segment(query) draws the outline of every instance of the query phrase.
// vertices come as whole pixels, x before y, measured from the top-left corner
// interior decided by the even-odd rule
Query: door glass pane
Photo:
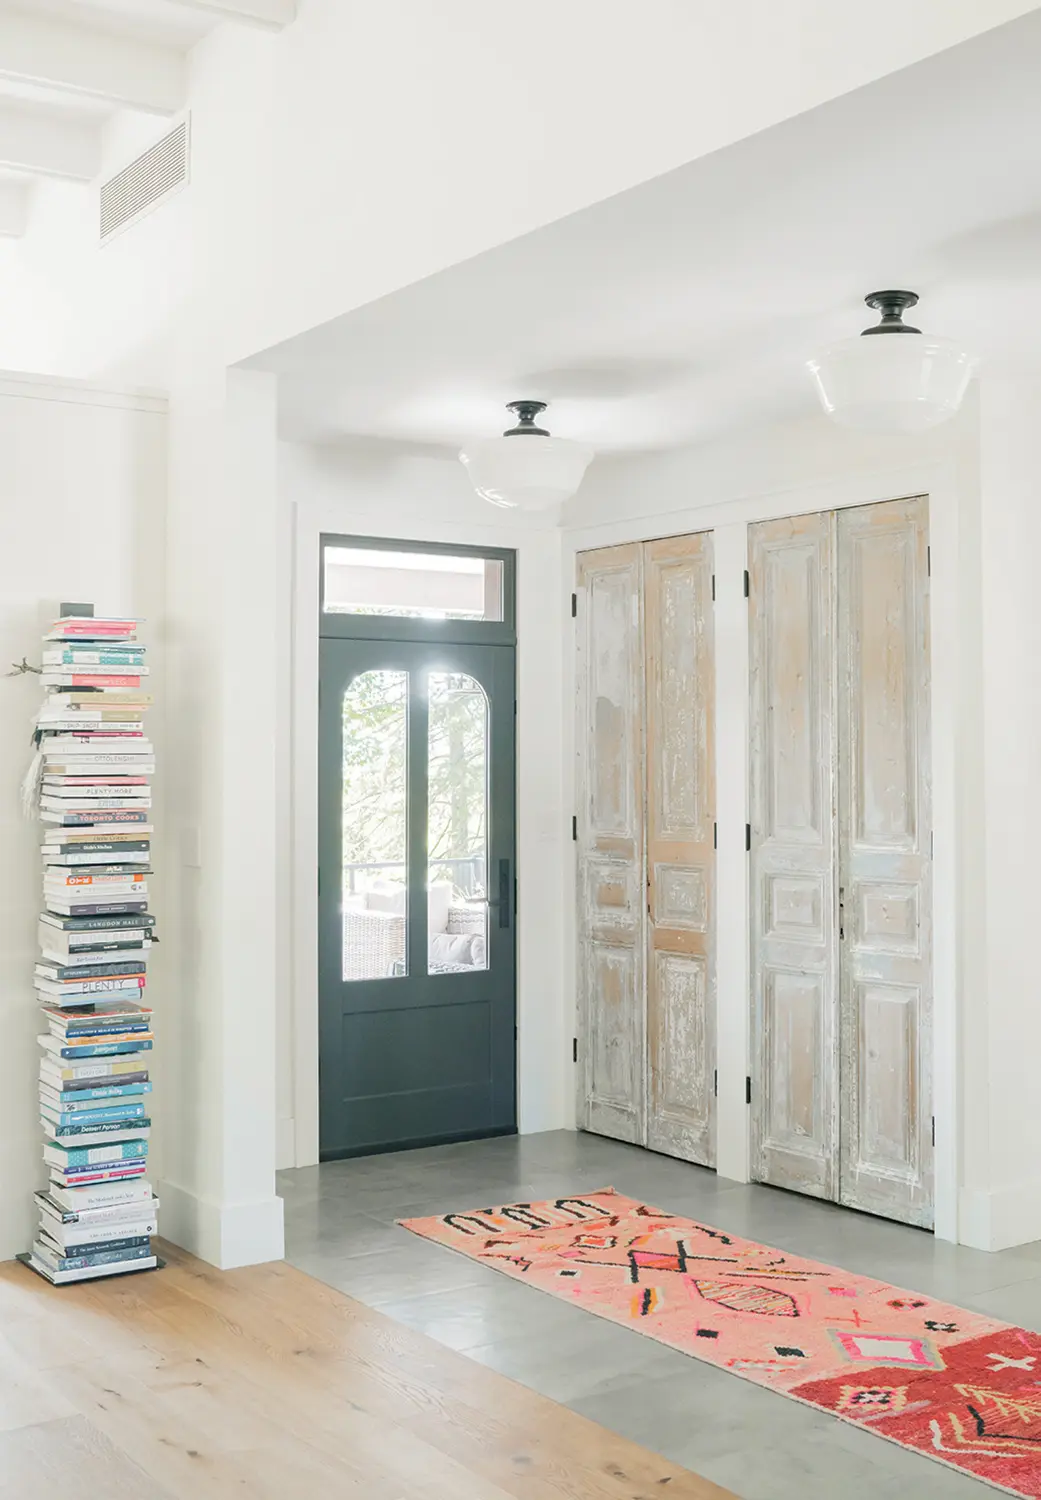
[[[402,671],[374,670],[358,675],[349,685],[343,697],[342,854],[342,967],[344,980],[366,980],[404,975],[407,971],[407,756],[408,674]]]
[[[430,973],[461,972],[488,967],[487,847],[488,825],[488,701],[482,686],[467,674],[433,671],[429,673],[428,969]]]
[[[326,613],[337,613],[497,622],[503,621],[503,564],[500,560],[468,555],[453,556],[439,553],[399,552],[330,546],[325,548],[323,606]]]

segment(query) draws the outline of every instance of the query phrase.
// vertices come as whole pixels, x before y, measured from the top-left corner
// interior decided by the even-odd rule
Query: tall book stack
[[[40,1037],[39,1101],[49,1188],[36,1194],[40,1223],[30,1254],[19,1257],[52,1283],[61,1284],[156,1268],[152,1242],[158,1205],[148,1179],[151,1011],[143,1002],[155,918],[148,911],[154,754],[142,723],[149,704],[145,648],[136,641],[138,621],[67,614],[56,620],[44,638],[42,680],[46,693],[36,723],[39,816],[43,826],[43,898],[34,984],[46,1030]]]

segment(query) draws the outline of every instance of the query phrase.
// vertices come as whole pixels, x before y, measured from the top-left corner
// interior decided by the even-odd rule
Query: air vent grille
[[[100,239],[103,244],[151,211],[161,202],[186,185],[190,178],[190,121],[186,118],[155,145],[102,186],[100,194]]]

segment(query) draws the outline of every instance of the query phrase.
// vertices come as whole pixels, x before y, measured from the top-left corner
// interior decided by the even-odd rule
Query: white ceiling
[[[104,129],[116,113],[127,110],[155,118],[155,139],[162,133],[163,119],[171,120],[185,109],[191,49],[221,22],[278,26],[290,23],[295,10],[294,0],[0,0],[0,236],[21,237],[31,220],[33,182],[39,178],[61,179],[67,192],[92,192],[102,172]]]
[[[6,0],[9,7],[37,15],[48,15],[80,25],[95,27],[112,33],[165,44],[187,50],[218,22],[215,13],[181,5],[172,0]]]
[[[921,292],[918,326],[965,340],[991,363],[1038,368],[1041,359],[1041,12],[1029,16],[295,338],[252,362],[280,372],[282,430],[288,439],[439,452],[506,426],[503,403],[519,396],[550,400],[549,428],[607,451],[671,446],[813,409],[801,362],[821,343],[856,332],[875,318],[860,303],[865,293],[894,284]]]

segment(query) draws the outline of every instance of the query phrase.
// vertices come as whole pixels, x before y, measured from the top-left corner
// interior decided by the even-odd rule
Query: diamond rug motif
[[[411,1231],[708,1363],[827,1412],[1015,1495],[1041,1500],[1041,1335],[975,1313],[759,1244],[657,1209],[608,1189],[593,1194],[401,1221]]]

